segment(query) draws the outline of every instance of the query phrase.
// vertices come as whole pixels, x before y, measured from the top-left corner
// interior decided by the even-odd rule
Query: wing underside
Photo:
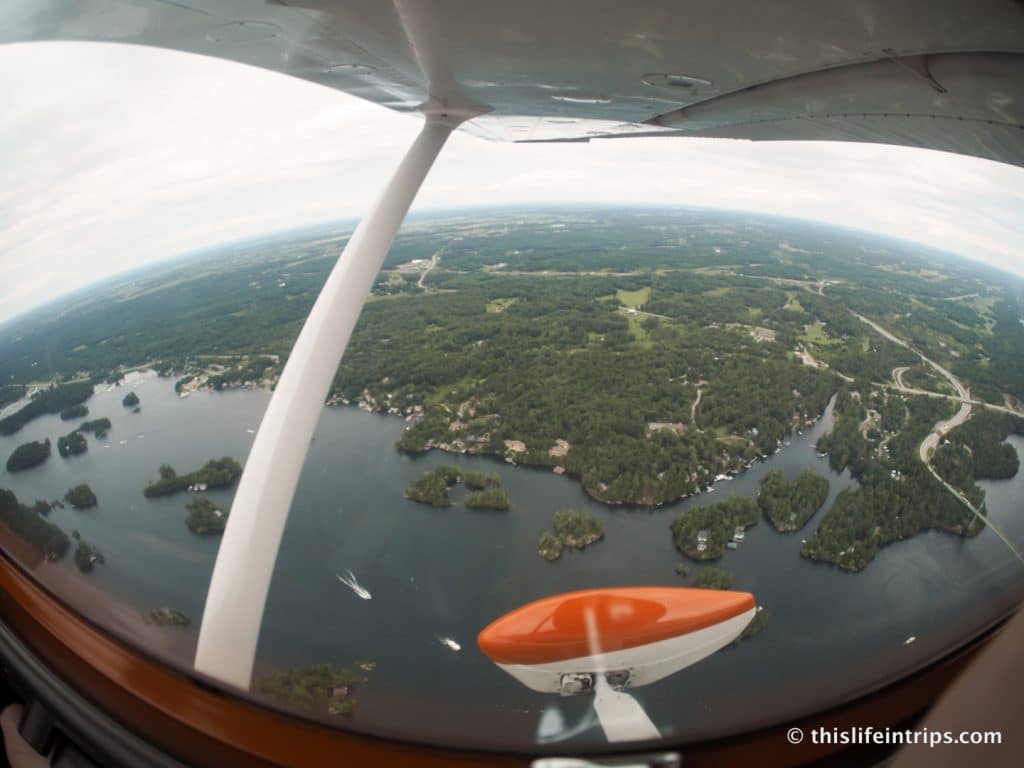
[[[477,114],[462,129],[486,138],[510,141],[574,141],[636,135],[704,136],[762,140],[784,139],[866,141],[935,148],[1024,165],[1024,6],[1012,0],[956,0],[949,3],[825,0],[812,6],[790,2],[633,0],[516,0],[206,0],[7,0],[0,8],[0,42],[69,40],[135,43],[224,58],[308,80],[401,111],[416,111],[427,105]]]

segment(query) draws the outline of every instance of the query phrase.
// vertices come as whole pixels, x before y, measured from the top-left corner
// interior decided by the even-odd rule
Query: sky
[[[35,43],[0,45],[0,322],[59,295],[112,275],[217,243],[316,222],[351,218],[365,213],[418,131],[419,120],[310,83],[229,62],[149,48],[87,43]],[[457,132],[442,152],[412,209],[534,202],[579,202],[676,204],[746,210],[819,220],[917,241],[1024,275],[1024,169],[940,152],[876,145],[821,142],[749,142],[729,140],[662,138],[604,140],[583,144],[514,145],[487,141]]]

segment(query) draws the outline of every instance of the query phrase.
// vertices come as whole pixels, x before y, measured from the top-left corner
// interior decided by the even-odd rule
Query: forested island
[[[829,481],[809,467],[792,482],[787,482],[781,470],[774,470],[768,473],[762,481],[758,498],[758,505],[765,517],[778,532],[794,532],[802,528],[826,501],[829,489]]]
[[[219,507],[205,497],[197,497],[186,505],[186,509],[189,513],[185,522],[189,529],[194,533],[202,535],[221,533],[224,531],[229,514],[229,510]]]
[[[554,533],[546,532],[541,535],[538,544],[538,554],[549,561],[557,560],[565,547],[581,550],[604,537],[604,524],[593,514],[572,508],[557,511],[553,518]]]
[[[367,675],[377,667],[374,661],[358,661],[346,667],[339,667],[329,664],[320,664],[301,667],[290,667],[255,678],[251,691],[256,694],[266,696],[278,703],[319,714],[346,715],[356,710],[357,702],[354,693],[358,685],[368,681]]]
[[[0,488],[0,523],[16,536],[25,542],[33,549],[48,560],[56,560],[62,557],[70,544],[70,539],[59,527],[46,520],[40,515],[39,504],[45,505],[49,509],[45,502],[37,502],[36,507],[28,507],[19,503],[15,494],[9,490]]]
[[[223,457],[219,459],[210,459],[201,469],[180,476],[170,465],[162,465],[159,469],[160,479],[150,483],[144,488],[144,495],[149,498],[171,495],[191,488],[200,491],[210,490],[230,486],[241,474],[242,466],[232,457]]]
[[[476,509],[490,509],[502,511],[509,509],[509,500],[507,492],[501,486],[500,477],[495,473],[486,473],[472,470],[463,475],[457,465],[443,464],[417,477],[404,491],[404,497],[410,500],[436,507],[446,507],[452,504],[448,491],[462,481],[469,491],[462,502],[466,507]]]
[[[725,500],[706,506],[694,506],[679,513],[671,523],[671,530],[677,548],[686,555],[696,560],[707,560],[720,558],[724,553],[727,544],[737,532],[756,524],[758,519],[758,506],[751,498],[732,496]]]
[[[59,437],[57,445],[59,455],[64,458],[83,453],[87,451],[88,447],[87,441],[82,432],[76,430],[64,436]]]
[[[702,568],[698,573],[694,581],[693,586],[699,588],[725,590],[731,588],[733,579],[732,574],[728,571],[713,565],[709,565]]]
[[[43,441],[32,441],[21,445],[13,451],[6,463],[6,470],[12,473],[26,470],[39,465],[46,461],[51,453],[51,444],[48,438]]]
[[[75,566],[83,573],[88,573],[92,571],[96,564],[103,564],[105,561],[102,553],[79,536],[74,555]]]
[[[94,507],[98,504],[97,497],[88,484],[80,484],[68,490],[63,499],[75,509],[84,509]]]
[[[448,490],[459,482],[462,474],[457,466],[449,464],[444,464],[424,473],[413,481],[405,490],[404,495],[409,500],[437,507],[444,507],[452,505],[448,494]]]
[[[135,408],[139,406],[140,400],[135,392],[130,392],[125,395],[122,401],[122,405],[127,408]]]
[[[732,574],[728,571],[713,565],[707,565],[698,572],[693,584],[694,588],[727,590],[732,587],[733,579]],[[738,637],[732,643],[733,647],[739,645],[742,641],[754,637],[764,630],[768,622],[768,613],[762,606],[758,605],[754,616]],[[684,576],[689,572],[684,564],[678,564],[682,566],[682,570],[677,566],[677,572]]]
[[[12,435],[34,418],[47,414],[57,414],[73,406],[83,403],[93,394],[94,388],[92,383],[87,381],[55,385],[34,393],[29,402],[16,412],[0,420],[0,435]]]
[[[100,439],[105,437],[111,428],[110,418],[102,417],[97,419],[84,422],[77,427],[75,431],[82,433],[93,433],[96,438]]]

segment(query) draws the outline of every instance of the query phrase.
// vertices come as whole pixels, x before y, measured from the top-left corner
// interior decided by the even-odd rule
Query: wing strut
[[[194,668],[200,672],[243,689],[249,687],[266,598],[282,535],[303,464],[332,381],[359,314],[398,229],[429,170],[450,133],[467,116],[439,110],[428,112],[422,129],[369,214],[359,224],[326,281],[291,352],[259,428],[236,493],[212,575],[200,629]]]

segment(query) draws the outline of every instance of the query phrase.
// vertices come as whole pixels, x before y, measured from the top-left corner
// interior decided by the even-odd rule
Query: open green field
[[[628,290],[620,289],[616,291],[616,296],[620,303],[624,306],[637,309],[642,307],[650,299],[651,291],[650,286],[636,290]]]

